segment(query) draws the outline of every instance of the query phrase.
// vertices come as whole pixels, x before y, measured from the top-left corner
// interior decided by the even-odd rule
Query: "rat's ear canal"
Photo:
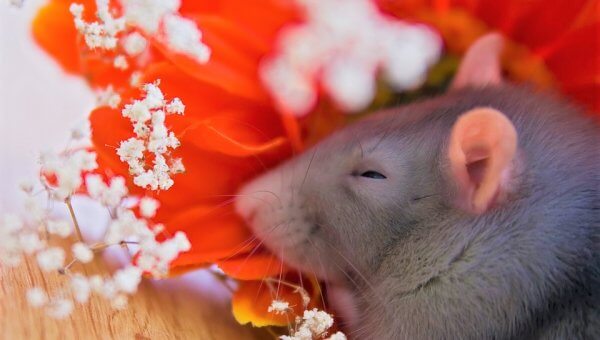
[[[450,137],[448,153],[451,175],[458,187],[459,191],[458,197],[460,206],[474,213],[481,213],[486,211],[494,202],[499,193],[506,189],[508,176],[512,169],[517,147],[517,133],[511,121],[500,112],[490,108],[476,108],[461,115],[453,126]]]
[[[455,89],[468,86],[481,87],[488,85],[499,84],[502,79],[501,73],[500,56],[503,46],[503,39],[501,35],[497,33],[490,33],[480,38],[474,42],[463,57],[461,64],[453,81],[451,87]]]

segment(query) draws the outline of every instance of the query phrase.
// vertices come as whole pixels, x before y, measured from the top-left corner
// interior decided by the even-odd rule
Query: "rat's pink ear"
[[[448,153],[448,157],[450,164],[451,176],[455,181],[459,190],[459,205],[472,213],[481,213],[487,210],[502,191],[506,189],[507,179],[512,168],[517,146],[517,133],[511,121],[500,112],[490,108],[475,108],[461,115],[454,125],[451,132]]]
[[[461,88],[466,86],[481,87],[488,85],[499,84],[502,78],[501,75],[500,54],[503,47],[503,39],[501,35],[497,33],[490,33],[480,38],[472,44],[464,56],[458,71],[451,85],[452,88]]]

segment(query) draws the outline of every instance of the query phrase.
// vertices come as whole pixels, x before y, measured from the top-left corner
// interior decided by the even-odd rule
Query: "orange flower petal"
[[[536,0],[534,6],[526,6],[528,10],[521,17],[518,24],[515,25],[511,35],[513,39],[528,46],[533,49],[546,45],[556,39],[569,30],[572,25],[586,5],[589,0],[556,0],[552,1]],[[517,6],[522,6],[522,1],[516,0],[511,1]]]
[[[243,281],[232,297],[232,311],[235,318],[240,324],[250,324],[256,327],[273,326],[284,326],[293,323],[296,315],[301,315],[302,309],[302,301],[301,296],[293,291],[293,288],[285,286],[281,287],[277,295],[275,289],[260,281]],[[282,315],[267,312],[272,302],[276,298],[286,301],[292,306],[292,312]]]
[[[231,204],[210,205],[201,205],[176,213],[169,219],[165,221],[166,228],[171,232],[178,230],[185,231],[192,245],[191,251],[181,254],[172,266],[186,266],[192,264],[202,264],[216,261],[237,253],[242,254],[246,253],[257,245],[249,241],[253,240],[252,235],[241,220],[235,213]]]
[[[77,41],[77,33],[74,26],[73,17],[69,11],[70,3],[65,1],[50,1],[39,10],[33,20],[32,29],[33,37],[37,43],[59,63],[64,70],[70,73],[79,73],[81,70],[80,57],[80,52]]]
[[[553,46],[552,50],[545,54],[544,58],[547,65],[561,83],[566,84],[579,84],[587,82],[592,82],[600,77],[600,53],[593,51],[590,45],[600,46],[600,22],[585,26],[568,33]]]
[[[261,103],[267,103],[268,97],[263,88],[257,85],[256,79],[249,78],[239,73],[235,66],[228,65],[217,58],[212,57],[206,64],[200,64],[195,60],[185,55],[168,50],[164,45],[159,42],[155,42],[156,46],[162,53],[162,54],[185,73],[197,79],[225,90],[232,94]]]
[[[276,137],[264,142],[265,137],[263,131],[256,128],[249,122],[235,119],[236,115],[231,115],[224,112],[222,115],[200,122],[194,127],[190,129],[188,133],[194,136],[189,140],[199,148],[222,153],[230,156],[239,157],[243,157],[255,155],[270,151],[275,151],[289,144],[285,137]]]
[[[241,280],[259,280],[264,278],[277,276],[288,271],[288,268],[281,261],[278,257],[270,253],[260,252],[262,253],[257,253],[244,255],[231,259],[217,262],[217,265],[230,277]]]
[[[297,293],[295,288],[285,285],[271,282],[253,281],[241,281],[238,289],[234,294],[232,300],[232,310],[235,318],[241,324],[245,324],[249,323],[256,327],[271,326],[285,326],[294,322],[295,316],[302,315],[304,308],[301,294]],[[311,278],[302,280],[298,277],[292,275],[283,277],[284,281],[293,282],[298,285],[303,285],[309,295],[310,301],[308,308],[323,308],[321,292],[317,279]],[[291,309],[287,314],[281,315],[268,312],[268,308],[275,299],[288,302]]]
[[[92,135],[92,141],[94,145],[94,150],[97,152],[99,165],[101,169],[109,169],[116,174],[125,175],[128,173],[128,167],[125,163],[120,161],[116,153],[116,151],[121,141],[125,140],[133,136],[132,128],[130,123],[126,118],[122,117],[119,111],[108,107],[99,107],[91,112],[89,118]],[[124,176],[127,178],[131,176]]]

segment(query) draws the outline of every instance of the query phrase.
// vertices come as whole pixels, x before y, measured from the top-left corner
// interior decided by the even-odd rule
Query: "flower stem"
[[[231,293],[235,293],[235,291],[228,283],[228,277],[220,273],[213,270],[209,270],[209,271],[216,279],[220,281],[225,288]]]
[[[79,224],[75,215],[75,214],[71,201],[71,197],[70,197],[65,200],[65,202],[69,210],[70,215],[77,233],[80,242],[83,242],[83,239]]]

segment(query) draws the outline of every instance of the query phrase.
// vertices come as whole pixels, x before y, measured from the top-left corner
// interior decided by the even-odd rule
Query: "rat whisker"
[[[323,263],[320,257],[318,256],[317,255],[317,259],[322,272],[325,277],[325,282],[329,282],[328,276],[326,271],[325,270]],[[320,297],[324,307],[325,306],[326,306],[325,298],[322,289],[320,289]],[[318,254],[319,251],[317,247],[312,240],[308,239],[309,243]],[[313,275],[318,278],[313,269],[312,271]],[[306,258],[306,255],[303,256]]]
[[[246,255],[244,262],[241,264],[236,273],[237,275],[239,272],[247,262],[250,257],[256,253],[256,252],[264,242],[264,239],[263,239],[254,247],[250,253]],[[280,223],[276,225],[269,231],[267,232],[271,232],[273,231],[278,227],[285,223]]]
[[[412,198],[413,203],[414,202],[431,197],[438,196],[441,194],[437,193],[433,193],[435,194],[423,195],[425,196],[416,197]]]
[[[280,259],[281,257],[279,272],[278,282],[276,294],[276,299],[280,298],[279,297],[279,290],[280,290],[283,273],[283,269],[284,247],[283,244],[280,249]]]
[[[203,198],[224,197],[233,197],[234,201],[235,202],[238,198],[243,197],[248,197],[256,199],[261,201],[272,206],[272,203],[267,200],[257,197],[253,196],[253,195],[261,193],[267,193],[272,195],[278,200],[279,204],[281,204],[281,200],[279,196],[275,193],[271,191],[267,190],[258,190],[260,191],[256,191],[246,194],[242,194],[214,195],[209,197],[205,197]]]
[[[318,150],[318,148],[315,148],[313,153],[312,154],[308,165],[302,182],[298,191],[299,192],[302,190],[303,186],[305,183],[313,161],[316,154]]]
[[[389,124],[387,128],[382,135],[382,136],[379,140],[371,149],[372,150],[376,150],[379,146],[387,137],[391,131],[395,130],[397,127],[393,124]]]
[[[329,244],[330,248],[334,250],[338,255],[350,265],[354,272],[356,272],[363,281],[373,290],[374,290],[374,288],[371,283],[362,272],[336,247],[332,244]],[[323,227],[327,227],[322,225],[321,225]]]
[[[238,254],[243,251],[244,248],[250,244],[258,239],[258,237],[254,235],[253,235],[241,243],[240,244],[236,249],[236,251],[231,255],[223,259],[223,261],[225,261],[229,260],[234,257]]]

